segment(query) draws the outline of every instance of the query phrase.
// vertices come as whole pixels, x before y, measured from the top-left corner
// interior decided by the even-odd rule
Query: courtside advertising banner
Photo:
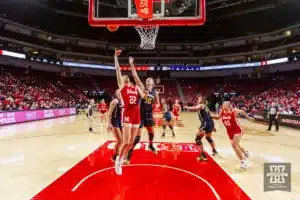
[[[279,115],[279,124],[282,125],[294,128],[300,129],[300,116],[292,115]],[[269,121],[267,113],[257,112],[253,114],[253,117],[258,121],[260,121],[268,123]]]
[[[61,109],[57,109],[37,110],[20,111],[10,112],[0,112],[0,126],[3,125],[32,121],[41,120],[50,118],[54,118],[66,116],[75,115],[76,113],[76,108],[59,108]]]

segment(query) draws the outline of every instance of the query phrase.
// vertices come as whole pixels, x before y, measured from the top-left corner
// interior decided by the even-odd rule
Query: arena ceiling
[[[288,26],[300,21],[300,17],[299,13],[300,7],[300,0],[207,0],[207,22],[204,26],[198,27],[165,27],[161,28],[159,33],[158,42],[187,41],[197,41],[201,42],[242,36],[250,34],[268,32]],[[88,0],[0,0],[0,16],[5,17],[11,20],[24,24],[36,27],[49,32],[65,35],[114,42],[139,42],[139,36],[133,28],[120,28],[118,32],[112,33],[105,28],[94,28],[89,26],[87,22],[87,12]],[[107,7],[107,10],[113,12],[111,5],[102,5]]]

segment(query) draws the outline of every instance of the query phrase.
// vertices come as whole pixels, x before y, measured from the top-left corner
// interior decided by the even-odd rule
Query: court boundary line
[[[189,171],[178,168],[165,165],[149,164],[131,164],[129,165],[125,165],[122,167],[126,167],[143,166],[159,167],[166,168],[176,170],[188,174],[197,178],[206,184],[210,189],[218,200],[222,200],[221,199],[219,195],[213,186],[206,180],[200,176]],[[108,167],[110,168],[105,168],[94,172],[86,176],[82,179],[73,187],[71,191],[74,192],[88,179],[97,174],[110,170],[116,168],[114,167]]]

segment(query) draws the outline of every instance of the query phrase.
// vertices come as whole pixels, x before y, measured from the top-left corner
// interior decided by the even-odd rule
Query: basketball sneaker
[[[89,131],[89,132],[93,132],[93,130],[90,126]]]
[[[164,139],[165,138],[165,134],[163,133],[161,137],[162,138]]]
[[[246,170],[248,167],[247,163],[243,160],[241,160],[240,165],[240,170]]]
[[[129,165],[130,164],[130,160],[128,159],[127,158],[124,162],[125,165]]]
[[[115,164],[115,173],[118,175],[122,175],[122,163],[120,157],[119,159],[119,155],[116,159]]]
[[[157,152],[155,148],[152,144],[149,144],[148,148],[152,153],[157,154]]]
[[[198,158],[197,156],[197,160],[201,161],[205,161],[208,160],[207,155],[206,157],[205,153],[201,153],[201,154]]]
[[[177,136],[173,133],[172,137],[175,138]]]
[[[217,153],[216,149],[213,149],[212,155],[214,156],[218,156],[218,151]]]

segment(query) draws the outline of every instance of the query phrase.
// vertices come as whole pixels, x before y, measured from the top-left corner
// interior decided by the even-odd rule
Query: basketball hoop
[[[140,48],[143,49],[147,50],[151,50],[155,48],[156,39],[158,34],[159,28],[159,26],[155,25],[147,25],[145,26],[135,26],[135,28],[139,34],[141,39]]]

